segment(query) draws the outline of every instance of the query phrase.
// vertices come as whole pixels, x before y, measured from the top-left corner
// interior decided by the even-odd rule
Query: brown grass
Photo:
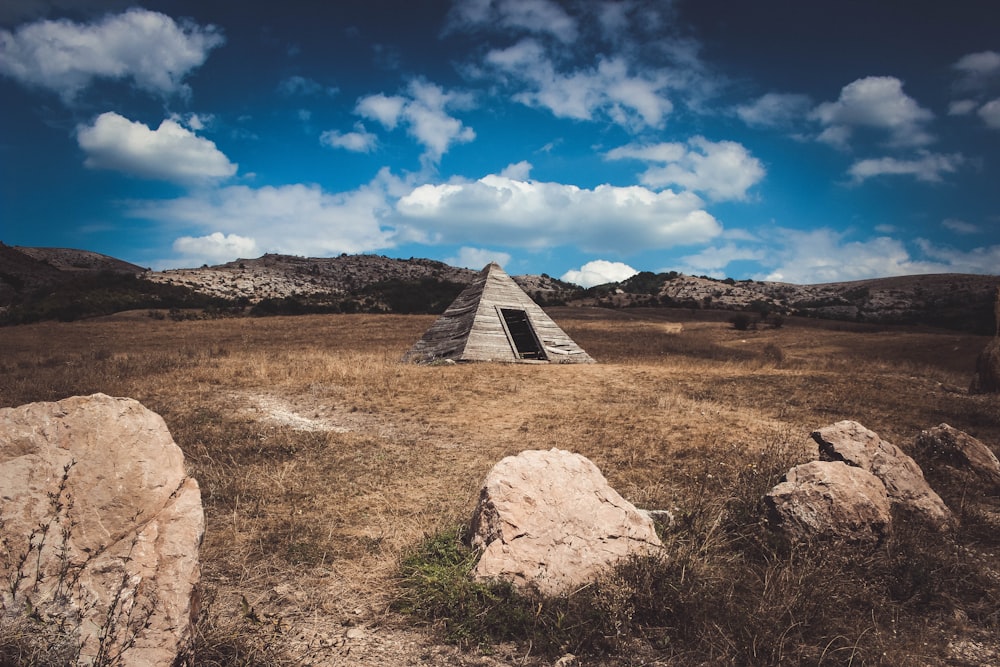
[[[560,447],[589,456],[623,495],[641,507],[673,509],[694,523],[720,510],[763,455],[780,448],[788,465],[809,457],[809,431],[841,419],[855,419],[906,450],[918,431],[946,421],[995,447],[1000,441],[1000,404],[996,397],[966,394],[976,356],[987,339],[949,332],[822,325],[814,321],[788,320],[782,328],[736,331],[726,321],[696,320],[683,311],[552,309],[556,321],[600,363],[592,366],[478,365],[423,367],[402,365],[397,360],[434,320],[425,316],[344,315],[172,322],[125,315],[93,321],[31,325],[0,330],[0,406],[99,392],[134,397],[164,417],[202,489],[208,527],[202,552],[204,585],[213,603],[201,628],[227,627],[224,619],[237,619],[295,659],[306,655],[322,664],[411,664],[425,653],[441,661],[492,660],[461,655],[443,658],[433,633],[409,634],[407,619],[390,611],[399,560],[425,537],[468,519],[483,476],[498,459],[525,449]],[[926,646],[909,647],[880,626],[880,640],[896,664],[930,664],[945,659],[948,633],[956,629],[951,610],[927,612]],[[784,587],[821,585],[795,579],[797,570],[777,566],[749,573],[761,580],[738,585]],[[962,505],[982,533],[992,525],[975,500],[947,488],[940,491],[953,506]],[[997,627],[987,604],[978,621],[962,612],[969,636]],[[996,539],[968,546],[987,561],[1000,555]],[[500,647],[498,656],[521,651],[525,647]],[[703,571],[706,582],[727,570]],[[364,627],[363,639],[346,631]],[[664,326],[680,318],[684,328]]]

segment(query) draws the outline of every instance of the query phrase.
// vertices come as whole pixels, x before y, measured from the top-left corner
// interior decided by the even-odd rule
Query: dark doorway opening
[[[519,359],[546,360],[547,358],[524,310],[505,308],[499,308],[509,338]]]

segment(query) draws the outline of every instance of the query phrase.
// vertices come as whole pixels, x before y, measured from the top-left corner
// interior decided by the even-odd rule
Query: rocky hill
[[[656,274],[644,272],[622,282],[592,288],[580,303],[616,307],[661,306],[703,309],[707,308],[754,312],[762,316],[778,314],[878,323],[931,325],[989,334],[994,331],[993,308],[995,290],[1000,284],[1000,276],[961,274],[937,274],[906,276],[812,285],[796,285],[787,283],[725,280],[683,275],[675,272]]]
[[[68,282],[82,275],[106,273],[134,275],[146,271],[142,267],[102,254],[76,249],[23,247],[10,246],[0,243],[0,307],[11,304],[20,296],[45,288]]]
[[[330,258],[308,258],[271,254],[203,268],[151,271],[105,255],[73,249],[11,247],[0,244],[0,322],[15,323],[55,318],[65,319],[137,308],[177,309],[208,308],[211,313],[268,315],[313,312],[357,312],[440,313],[477,272],[425,258],[395,259],[377,255],[342,255]],[[642,272],[624,281],[585,289],[544,275],[514,275],[514,280],[542,306],[558,304],[619,308],[660,307],[746,311],[760,318],[790,315],[879,323],[926,324],[986,334],[993,333],[993,294],[1000,281],[998,276],[958,274],[921,275],[813,285],[715,279],[681,274]]]
[[[377,255],[342,255],[331,258],[308,258],[271,254],[255,259],[243,259],[216,266],[145,273],[144,278],[155,282],[184,286],[204,294],[229,299],[243,299],[255,304],[268,301],[293,299],[313,305],[355,302],[359,308],[412,312],[422,310],[415,295],[411,308],[394,306],[407,290],[419,292],[437,291],[434,286],[447,286],[448,300],[442,304],[428,304],[430,310],[441,311],[476,274],[474,270],[453,267],[438,261],[417,258],[395,259]],[[579,287],[544,276],[514,276],[515,281],[537,300],[544,303],[563,302],[579,293]]]

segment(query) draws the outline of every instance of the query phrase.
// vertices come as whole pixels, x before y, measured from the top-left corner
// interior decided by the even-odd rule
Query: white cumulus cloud
[[[329,130],[322,133],[320,137],[320,143],[335,148],[340,148],[354,152],[369,153],[375,149],[378,143],[376,135],[366,131],[362,124],[355,124],[355,131],[344,133],[334,130]]]
[[[703,210],[703,201],[692,192],[654,191],[640,186],[622,187],[603,185],[590,189],[554,182],[523,181],[497,175],[489,175],[476,181],[421,185],[400,199],[396,206],[396,227],[413,241],[462,244],[474,242],[531,248],[574,246],[589,252],[615,251],[625,253],[651,248],[661,248],[705,242],[721,233],[722,227],[715,218]]]
[[[583,265],[580,269],[568,270],[560,279],[587,288],[597,285],[623,281],[638,273],[638,271],[625,263],[605,260],[593,260]]]
[[[182,82],[189,72],[204,63],[210,51],[224,43],[223,34],[214,26],[202,26],[186,21],[179,22],[161,13],[135,8],[119,14],[111,15],[92,23],[75,23],[68,20],[44,20],[19,26],[14,32],[0,29],[0,72],[28,86],[44,88],[56,93],[69,104],[96,78],[131,81],[137,88],[163,96],[188,94],[191,90]]]
[[[661,127],[673,108],[671,101],[665,96],[670,79],[665,72],[654,70],[635,72],[622,56],[599,57],[595,66],[561,73],[540,43],[528,38],[505,49],[494,50],[487,54],[486,62],[504,77],[525,88],[514,94],[514,99],[528,106],[546,109],[557,117],[584,120],[592,120],[602,115],[616,123],[628,127]]]
[[[1000,129],[1000,98],[999,98],[986,103],[979,109],[978,114],[988,127],[995,129]]]
[[[508,253],[481,248],[467,247],[461,247],[456,256],[447,258],[443,261],[453,266],[480,270],[491,262],[495,262],[502,267],[507,265],[511,259],[511,255]]]
[[[963,91],[981,91],[1000,81],[1000,53],[993,51],[985,51],[965,55],[952,66],[960,73],[956,88]]]
[[[236,173],[237,168],[210,140],[200,137],[171,119],[165,119],[155,131],[140,122],[134,122],[114,112],[106,112],[97,117],[92,124],[77,127],[77,142],[87,155],[84,163],[87,168],[112,170],[143,178],[169,181],[184,184],[229,177]]]
[[[848,171],[855,183],[860,183],[870,178],[888,175],[912,176],[921,182],[939,182],[943,179],[943,175],[956,172],[965,161],[964,157],[960,154],[941,154],[926,152],[921,152],[916,159],[900,159],[889,157],[866,159],[855,162]]]
[[[240,185],[199,192],[173,200],[136,202],[129,213],[132,217],[189,228],[195,232],[187,236],[220,239],[213,247],[226,248],[222,240],[236,238],[228,247],[230,256],[223,257],[221,251],[215,261],[232,260],[247,252],[237,239],[253,239],[258,252],[272,252],[308,256],[365,252],[393,246],[392,231],[382,228],[381,219],[388,209],[383,184],[374,182],[356,190],[340,193],[328,193],[318,186],[299,184],[276,187],[252,188]]]
[[[837,101],[821,103],[809,115],[826,127],[819,137],[821,141],[840,147],[846,146],[856,127],[871,128],[888,132],[891,145],[909,147],[925,145],[933,141],[933,137],[926,131],[925,126],[934,117],[930,111],[923,108],[903,91],[902,82],[895,77],[864,77],[844,86]]]
[[[402,96],[389,96],[379,93],[362,98],[356,103],[355,113],[364,117],[381,123],[385,128],[391,130],[396,128],[407,102]]]
[[[255,239],[232,234],[223,235],[220,231],[205,236],[197,237],[186,236],[177,238],[173,244],[173,250],[180,256],[179,261],[185,266],[191,267],[206,264],[214,265],[231,261],[237,258],[254,258],[261,254]]]
[[[606,154],[607,159],[635,159],[652,163],[640,176],[640,182],[647,186],[655,188],[676,185],[701,193],[714,200],[746,200],[748,190],[763,179],[766,172],[761,162],[739,143],[730,141],[712,142],[699,135],[688,140],[687,144],[674,143],[646,144],[631,144],[613,149]]]
[[[448,91],[432,83],[416,79],[411,81],[407,89],[408,96],[387,96],[383,94],[370,95],[360,99],[355,108],[355,113],[365,118],[377,121],[390,131],[400,124],[405,124],[408,133],[425,148],[424,159],[436,164],[452,144],[472,142],[476,135],[472,128],[464,125],[461,120],[450,115],[448,110],[469,108],[472,103],[471,97],[460,92]]]

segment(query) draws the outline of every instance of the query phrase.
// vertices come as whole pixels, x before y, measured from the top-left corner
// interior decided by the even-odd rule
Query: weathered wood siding
[[[438,359],[451,359],[455,361],[491,361],[522,362],[511,345],[497,307],[524,310],[544,350],[548,361],[552,363],[594,363],[593,359],[564,333],[558,325],[495,263],[490,263],[456,299],[443,314],[404,357],[405,361],[428,362]]]

